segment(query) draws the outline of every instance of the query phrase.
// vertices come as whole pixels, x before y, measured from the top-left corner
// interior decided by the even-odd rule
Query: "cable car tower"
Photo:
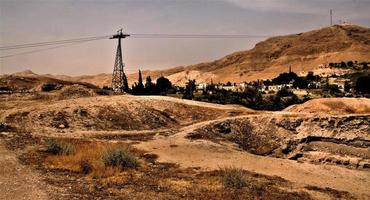
[[[130,36],[129,34],[125,34],[123,33],[123,29],[119,29],[121,30],[118,30],[116,35],[114,35],[109,39],[118,39],[118,43],[115,61],[113,74],[112,77],[112,88],[114,92],[123,93],[121,92],[126,92],[129,90],[127,78],[124,72],[124,65],[122,55],[121,43],[121,39]]]

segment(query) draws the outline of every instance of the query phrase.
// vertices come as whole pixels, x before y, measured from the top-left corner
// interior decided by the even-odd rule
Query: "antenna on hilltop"
[[[331,8],[330,10],[330,26],[334,25],[333,24],[333,22],[332,18],[333,12]]]

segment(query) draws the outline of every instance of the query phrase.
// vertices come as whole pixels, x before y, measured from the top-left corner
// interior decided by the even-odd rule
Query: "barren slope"
[[[0,87],[3,88],[8,88],[12,90],[20,90],[41,91],[42,84],[51,83],[57,85],[57,88],[61,88],[64,86],[80,85],[88,89],[95,89],[99,88],[92,84],[81,82],[73,81],[69,81],[53,78],[48,77],[46,76],[34,74],[32,71],[27,70],[27,71],[20,72],[10,75],[4,75],[0,77]]]
[[[196,102],[166,97],[154,96],[142,97],[138,97],[127,95],[119,96],[103,96],[55,101],[25,101],[1,102],[0,121],[4,122],[21,130],[26,130],[32,132],[62,132],[85,131],[99,130],[103,131],[124,130],[146,130],[172,128],[181,126],[201,121],[209,120],[224,117],[249,113],[254,111],[238,106],[227,106]]]
[[[324,98],[322,99],[314,99],[306,102],[302,104],[293,105],[283,110],[285,111],[290,112],[306,113],[329,114],[370,114],[370,99],[366,98]]]

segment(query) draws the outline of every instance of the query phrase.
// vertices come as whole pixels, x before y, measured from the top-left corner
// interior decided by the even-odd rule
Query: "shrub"
[[[281,97],[285,97],[292,96],[295,94],[290,90],[287,89],[287,88],[283,88],[277,92],[277,95]]]
[[[43,84],[41,89],[43,90],[41,91],[48,92],[54,90],[58,89],[57,88],[57,84],[55,83],[46,83],[44,84]]]
[[[80,168],[83,173],[86,174],[90,173],[92,170],[92,166],[89,161],[85,160],[81,160],[80,163]]]
[[[135,168],[139,167],[140,164],[137,158],[130,152],[128,148],[117,146],[119,147],[115,147],[109,148],[103,153],[102,158],[103,161],[106,166],[119,167],[121,167],[121,169],[128,168]]]
[[[56,155],[70,155],[75,153],[75,149],[73,145],[67,142],[59,141],[55,139],[50,139],[46,141],[47,152]]]
[[[247,184],[247,182],[242,169],[231,167],[233,168],[228,168],[222,169],[222,178],[223,184],[225,188],[229,188],[240,189],[246,186]]]
[[[99,89],[95,90],[96,94],[101,95],[110,95],[111,94],[111,90],[103,89]]]

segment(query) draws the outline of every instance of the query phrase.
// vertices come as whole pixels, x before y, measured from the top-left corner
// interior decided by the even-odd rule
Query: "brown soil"
[[[322,114],[302,112],[257,112],[238,106],[229,106],[182,100],[168,97],[145,96],[141,97],[123,95],[119,96],[90,97],[60,100],[32,100],[17,96],[1,96],[0,117],[2,141],[7,148],[4,152],[18,157],[28,171],[24,173],[34,175],[43,187],[39,193],[47,193],[50,199],[90,198],[133,199],[256,199],[331,199],[370,198],[370,194],[367,187],[370,183],[369,159],[370,123],[369,114]],[[143,165],[135,170],[114,171],[101,177],[95,177],[90,174],[84,174],[80,167],[83,156],[95,151],[95,161],[99,164],[98,145],[108,146],[117,143],[131,146]],[[44,142],[47,137],[56,137],[77,144],[89,144],[76,150],[82,151],[72,158],[57,156],[51,157],[45,150]],[[223,187],[221,170],[228,167],[240,168],[248,181],[241,189],[236,190]],[[14,175],[16,182],[24,180]],[[4,165],[8,165],[9,161],[1,160]],[[345,99],[349,106],[351,99]]]

